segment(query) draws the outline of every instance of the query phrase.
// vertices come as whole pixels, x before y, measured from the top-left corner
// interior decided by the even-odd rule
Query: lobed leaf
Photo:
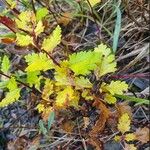
[[[25,35],[20,33],[16,33],[16,41],[19,46],[28,46],[29,44],[33,44],[33,38],[28,35]]]
[[[130,125],[131,121],[129,115],[127,113],[123,114],[119,119],[118,128],[118,130],[123,134],[128,131],[130,130]]]
[[[73,71],[75,75],[86,75],[90,73],[91,71],[95,69],[97,65],[96,65],[100,60],[100,55],[93,51],[92,53],[92,51],[88,51],[88,52],[83,51],[81,52],[75,53],[69,56],[69,68]]]
[[[47,57],[46,54],[42,53],[36,54],[37,53],[33,53],[31,54],[27,54],[29,55],[25,56],[26,62],[28,63],[28,67],[24,70],[28,72],[41,71],[46,71],[46,70],[54,68],[54,66],[52,60]]]
[[[10,63],[9,58],[5,55],[4,55],[1,65],[1,70],[3,73],[7,73],[10,67]]]
[[[48,12],[47,8],[43,7],[45,8],[41,8],[37,9],[36,14],[36,20],[39,21],[43,19],[48,13],[49,11]]]
[[[61,39],[62,34],[61,36],[61,30],[60,26],[57,26],[49,37],[45,39],[44,40],[42,44],[42,49],[43,49],[48,52],[54,51],[52,50],[55,48],[59,43],[60,45]]]
[[[0,103],[0,108],[5,107],[15,102],[19,99],[20,95],[20,88],[19,90],[18,88],[14,90],[9,92],[10,93],[7,93],[6,97],[3,99],[2,100]]]

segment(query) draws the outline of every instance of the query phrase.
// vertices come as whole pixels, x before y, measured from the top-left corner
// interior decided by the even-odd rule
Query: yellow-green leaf
[[[4,55],[1,65],[1,70],[3,73],[7,73],[10,67],[10,63],[9,58],[5,55]]]
[[[16,38],[17,36],[16,41],[19,46],[28,46],[28,45],[33,43],[33,38],[28,35],[25,35],[20,33],[16,33]]]
[[[112,83],[108,84],[103,83],[101,86],[102,91],[107,92],[109,92],[113,95],[118,94],[122,95],[120,94],[123,94],[123,91],[127,91],[128,87],[128,83],[127,85],[124,81],[120,82],[122,81],[112,81],[110,82]]]
[[[0,103],[0,107],[5,107],[15,102],[19,99],[20,95],[20,89],[15,89],[15,90],[8,92],[6,96]]]
[[[93,51],[87,51],[89,52],[82,51],[81,52],[75,53],[69,56],[69,67],[75,74],[76,75],[86,75],[90,73],[91,71],[95,69],[97,65],[96,64],[100,61],[101,57],[100,59],[100,54]]]
[[[24,70],[28,72],[41,71],[46,71],[46,70],[54,68],[54,65],[51,59],[49,59],[45,53],[41,53],[37,54],[35,53],[31,53],[33,54],[27,54],[29,55],[25,56],[26,62],[28,62],[28,67]]]
[[[82,77],[76,77],[75,79],[75,83],[76,89],[81,89],[88,88],[92,88],[92,84],[90,83],[89,79]]]
[[[36,20],[39,21],[43,19],[48,13],[49,11],[48,12],[47,8],[39,8],[36,13]]]
[[[8,82],[7,87],[10,91],[17,89],[17,83],[14,77],[11,77]]]
[[[109,49],[106,45],[102,44],[99,44],[101,45],[97,45],[99,46],[95,48],[94,51],[101,54],[103,57],[101,57],[101,61],[99,61],[99,63],[97,64],[96,73],[97,71],[97,76],[100,77],[108,73],[115,72],[116,70],[116,66],[115,57],[114,53],[113,55],[110,48]]]
[[[15,8],[17,4],[14,0],[6,0],[6,1],[10,6],[11,9]]]
[[[42,44],[42,49],[43,49],[48,52],[54,51],[52,50],[55,48],[59,43],[60,45],[61,39],[62,34],[61,36],[61,30],[60,26],[57,26],[49,37],[45,39],[44,40]]]

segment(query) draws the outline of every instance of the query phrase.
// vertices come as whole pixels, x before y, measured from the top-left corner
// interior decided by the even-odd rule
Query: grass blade
[[[119,37],[120,32],[121,28],[121,11],[118,5],[116,8],[116,10],[117,16],[116,21],[114,33],[113,40],[113,52],[115,53],[117,49]]]
[[[52,124],[53,124],[55,116],[55,113],[53,112],[51,112],[48,119],[48,129],[50,129]]]
[[[135,102],[138,104],[142,104],[149,105],[150,103],[150,101],[146,99],[138,98],[132,96],[122,95],[115,95],[115,97],[116,97],[130,101]]]

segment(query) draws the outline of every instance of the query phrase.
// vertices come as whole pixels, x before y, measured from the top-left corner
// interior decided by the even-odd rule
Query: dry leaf
[[[84,129],[87,128],[90,122],[90,121],[89,117],[83,117],[84,125]]]
[[[124,150],[137,150],[137,148],[133,145],[135,144],[129,144],[125,143],[125,147]]]
[[[103,150],[103,145],[102,141],[98,140],[98,138],[94,137],[90,137],[89,142],[89,143],[95,147],[95,150]]]
[[[73,130],[75,125],[73,121],[68,121],[66,122],[62,125],[62,129],[68,133],[71,133]]]
[[[105,124],[108,118],[110,113],[109,109],[105,106],[105,104],[99,100],[95,100],[95,103],[94,101],[93,106],[96,106],[99,110],[100,108],[101,114],[100,112],[100,117],[99,118],[95,124],[95,126],[93,127],[91,132],[90,133],[91,136],[95,136],[96,135],[100,132],[102,131],[105,126]]]
[[[7,144],[7,150],[26,150],[27,146],[29,145],[29,141],[26,139],[22,137],[20,138],[15,139],[17,140],[11,141]]]
[[[117,103],[117,107],[119,116],[120,116],[126,113],[128,114],[131,119],[132,115],[132,110],[130,106],[129,106],[127,102],[123,102],[118,104]]]
[[[15,42],[15,39],[13,38],[4,38],[0,40],[0,42],[1,42],[5,44],[11,44]]]
[[[150,133],[148,128],[146,127],[142,128],[138,128],[135,133],[136,139],[140,141],[141,142],[143,143],[141,144],[148,143],[146,142],[150,141],[149,136],[150,138]]]
[[[60,18],[58,19],[58,23],[61,24],[63,24],[65,26],[69,24],[69,23],[72,19],[72,14],[68,12],[63,12],[65,13],[62,13]]]

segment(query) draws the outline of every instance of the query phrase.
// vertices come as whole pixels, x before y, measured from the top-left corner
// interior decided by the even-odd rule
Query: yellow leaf
[[[116,135],[114,138],[115,141],[118,142],[121,140],[121,136]]]
[[[42,112],[45,110],[44,104],[38,104],[36,108],[40,114]]]
[[[49,38],[45,39],[44,40],[42,44],[42,49],[43,49],[48,52],[54,51],[52,50],[55,48],[59,43],[60,45],[61,39],[62,34],[61,36],[61,30],[60,26],[57,26],[52,33]]]
[[[135,140],[136,138],[135,134],[131,133],[129,133],[125,135],[125,140],[128,142]]]
[[[100,2],[102,1],[100,0],[89,0],[90,3],[92,7],[99,3]]]
[[[121,94],[119,95],[123,94],[123,91],[126,91],[128,89],[128,85],[123,81],[122,82],[120,81],[112,81],[110,82],[112,83],[108,84],[103,83],[101,86],[102,91],[105,92],[109,92],[113,95],[117,94]]]
[[[37,24],[37,25],[34,31],[36,35],[37,36],[44,31],[44,27],[42,21],[39,21]]]
[[[129,144],[125,143],[125,147],[124,150],[137,150],[137,148],[133,145],[135,144]]]
[[[128,131],[130,130],[130,125],[131,121],[129,115],[127,113],[123,114],[119,119],[118,128],[118,130],[123,134]]]
[[[53,84],[51,80],[47,79],[46,79],[44,87],[42,94],[42,98],[46,100],[49,100],[49,96],[54,92],[53,88]]]
[[[68,61],[62,61],[61,63],[60,61],[60,66],[56,66],[55,69],[55,80],[58,82],[55,84],[60,85],[72,85],[70,81],[69,83],[69,72],[68,65]]]
[[[117,100],[117,99],[110,94],[106,94],[104,98],[105,101],[109,104],[115,104]]]
[[[16,33],[16,38],[17,36],[16,41],[19,46],[28,46],[28,45],[33,43],[33,38],[28,35],[24,35],[19,33]]]
[[[56,107],[60,107],[64,108],[68,106],[71,106],[78,107],[78,103],[79,99],[78,93],[73,90],[71,86],[66,87],[64,90],[63,90],[59,92],[58,93],[56,99]]]

